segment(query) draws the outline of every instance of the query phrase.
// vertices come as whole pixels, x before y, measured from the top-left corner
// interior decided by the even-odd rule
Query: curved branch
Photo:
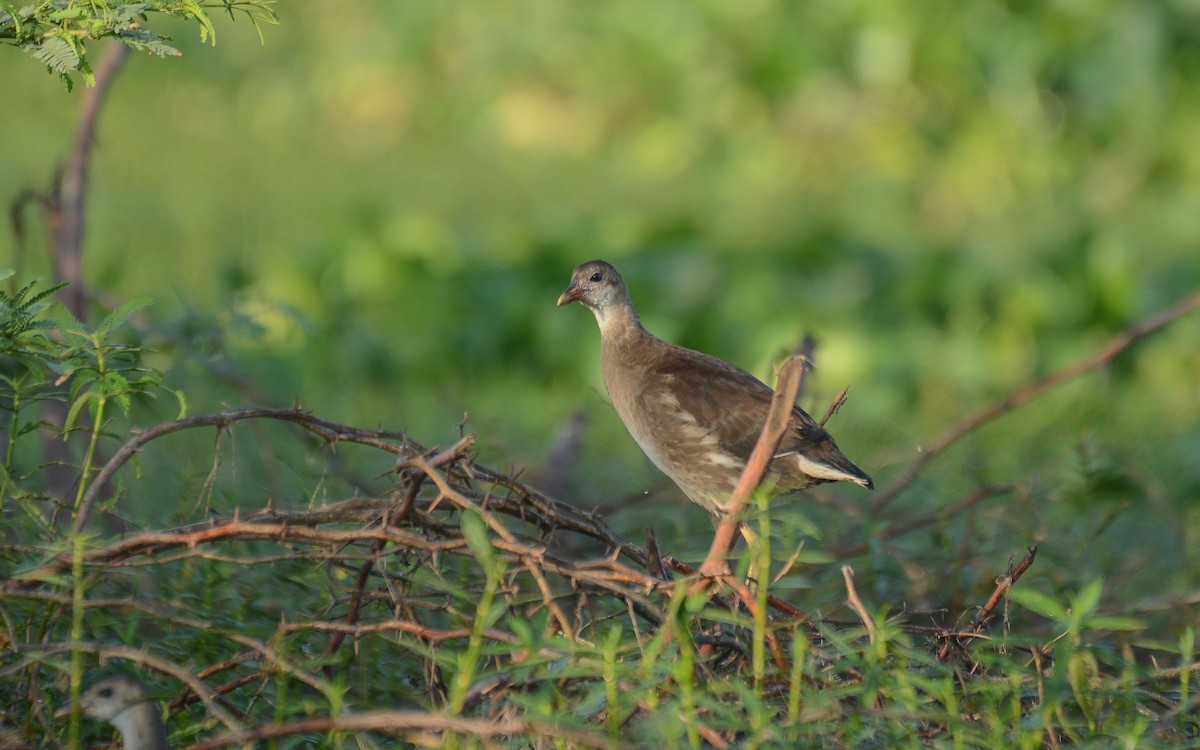
[[[372,731],[404,735],[419,732],[433,732],[472,736],[481,739],[497,738],[532,733],[564,740],[577,747],[606,748],[610,746],[608,738],[581,730],[566,728],[554,723],[534,719],[514,718],[492,720],[481,718],[458,717],[427,712],[378,710],[356,714],[345,714],[341,716],[303,719],[287,723],[266,725],[205,740],[191,746],[191,750],[214,750],[224,747],[253,744],[257,741],[285,737],[295,734],[326,733],[333,731]]]
[[[899,477],[877,495],[872,505],[872,513],[877,514],[914,481],[929,464],[960,439],[984,424],[1023,405],[1051,389],[1103,367],[1139,340],[1163,328],[1200,307],[1200,289],[1182,300],[1153,316],[1128,327],[1101,350],[1086,359],[1056,371],[1010,395],[1000,402],[982,410],[953,426],[936,439]]]
[[[423,450],[403,432],[370,431],[338,424],[314,416],[300,409],[283,409],[259,407],[245,407],[158,424],[140,432],[122,446],[93,478],[83,498],[72,527],[72,533],[79,533],[85,524],[99,493],[117,471],[126,463],[146,444],[160,437],[183,430],[213,426],[223,429],[237,422],[252,419],[272,419],[296,423],[315,433],[330,443],[345,441],[370,445],[400,455],[407,449]],[[398,447],[391,441],[400,441],[403,447]]]
[[[201,699],[210,713],[233,731],[245,731],[244,724],[229,711],[219,704],[217,694],[186,668],[160,657],[154,655],[145,650],[131,647],[88,643],[61,643],[44,645],[40,644],[26,646],[22,649],[25,654],[55,654],[69,652],[74,646],[86,653],[90,653],[105,659],[114,658],[132,661],[155,671],[172,676],[184,684]]]

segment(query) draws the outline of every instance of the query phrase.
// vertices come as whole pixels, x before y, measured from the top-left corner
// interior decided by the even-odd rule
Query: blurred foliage
[[[604,502],[616,524],[653,525],[672,550],[693,555],[707,542],[704,514],[666,512],[670,499],[636,500],[648,488],[675,497],[604,403],[594,323],[579,309],[553,309],[575,263],[602,256],[622,269],[648,328],[664,338],[724,357],[770,380],[770,364],[808,332],[820,342],[806,405],[819,412],[846,383],[852,397],[830,425],[844,450],[883,485],[941,429],[1031,380],[1088,354],[1130,322],[1158,310],[1200,284],[1200,31],[1200,8],[1191,2],[909,3],[663,2],[430,4],[364,0],[350,13],[336,3],[288,3],[265,45],[235,26],[215,53],[199,54],[194,24],[165,18],[157,26],[184,58],[129,64],[109,95],[91,174],[85,271],[102,304],[147,295],[157,301],[144,333],[148,359],[199,413],[226,403],[299,403],[332,420],[410,430],[426,442],[453,440],[465,413],[488,462],[536,469],[557,430],[578,409],[592,417],[568,498],[584,508]],[[947,506],[980,482],[1020,483],[1020,491],[925,533],[872,545],[860,578],[879,597],[911,591],[922,606],[985,593],[1009,551],[1048,541],[1031,576],[1064,593],[1100,577],[1129,605],[1196,589],[1200,482],[1200,322],[1192,317],[1136,348],[1106,371],[1060,389],[977,433],[943,457],[892,509],[896,514]],[[6,203],[48,181],[67,143],[76,101],[11,57],[0,68],[7,113],[0,121],[7,156],[0,191]],[[863,537],[888,519],[864,518],[858,493],[783,508],[830,540]],[[21,243],[2,234],[0,262],[17,266],[22,282],[46,271],[34,220]],[[838,577],[815,569],[805,587]],[[1183,606],[1165,619],[1194,620]]]

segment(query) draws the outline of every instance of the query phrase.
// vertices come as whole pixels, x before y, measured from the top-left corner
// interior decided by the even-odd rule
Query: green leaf
[[[47,37],[40,45],[31,45],[26,48],[34,58],[62,76],[66,76],[80,69],[80,57],[71,44],[61,37]]]
[[[74,430],[78,420],[80,412],[88,402],[97,398],[97,391],[90,390],[73,400],[63,426],[63,432],[65,436]]]
[[[54,11],[46,15],[47,18],[54,21],[62,21],[80,17],[85,10],[79,6],[71,6],[60,10]]]
[[[108,371],[104,376],[102,383],[102,391],[106,397],[116,397],[130,392],[130,383],[121,373],[113,371]]]
[[[112,398],[118,405],[122,412],[122,415],[127,417],[129,414],[131,399],[128,392],[122,392],[114,395]]]
[[[198,3],[191,0],[186,0],[180,4],[180,16],[194,18],[200,26],[200,38],[202,43],[208,42],[215,45],[215,29],[210,19],[202,6]]]
[[[499,572],[494,550],[490,541],[486,526],[478,512],[472,508],[463,511],[461,526],[464,538],[469,548],[475,557],[480,563],[489,578],[493,576],[499,577]]]
[[[1117,616],[1096,616],[1087,619],[1086,626],[1091,629],[1099,630],[1122,631],[1133,631],[1145,629],[1146,625],[1143,621],[1131,617]]]
[[[1073,616],[1076,622],[1080,622],[1093,612],[1098,607],[1103,586],[1103,579],[1096,579],[1085,586],[1072,600],[1071,604]]]
[[[125,324],[133,315],[151,304],[152,300],[148,298],[135,298],[124,303],[109,313],[96,328],[97,335],[102,339],[107,339],[112,330]]]
[[[72,582],[70,576],[60,573],[45,571],[30,571],[20,573],[23,580],[36,581],[60,588],[69,588]]]
[[[69,400],[73,401],[77,399],[81,391],[90,386],[97,381],[99,377],[99,373],[95,370],[91,368],[80,368],[70,373],[63,373],[64,375],[71,374],[72,378],[68,396]]]
[[[1066,608],[1055,599],[1038,591],[1025,588],[1015,588],[1010,590],[1008,594],[1011,600],[1027,609],[1051,619],[1062,622],[1070,620]]]
[[[25,302],[26,309],[35,314],[43,312],[49,305],[38,305],[44,300],[51,295],[68,286],[68,282],[62,282],[38,293]],[[31,289],[35,282],[32,282],[21,291],[24,292]]]
[[[1094,732],[1096,723],[1092,700],[1092,693],[1089,682],[1092,672],[1089,661],[1076,652],[1067,659],[1067,670],[1068,680],[1076,699],[1077,704],[1083,713],[1090,729]]]
[[[11,37],[17,40],[21,40],[23,35],[22,13],[17,11],[16,7],[9,3],[0,3],[0,33],[11,28]]]
[[[111,14],[110,18],[112,23],[120,25],[129,24],[137,20],[145,18],[145,13],[150,7],[150,3],[128,3],[118,6]]]
[[[40,419],[22,423],[17,430],[16,435],[20,436],[31,433],[35,431],[48,428],[53,431],[57,431],[57,426],[50,423],[45,420]]]
[[[160,57],[179,57],[183,54],[177,49],[166,43],[165,38],[148,30],[141,28],[129,28],[119,30],[116,34],[117,39],[133,49],[140,51],[145,51]]]

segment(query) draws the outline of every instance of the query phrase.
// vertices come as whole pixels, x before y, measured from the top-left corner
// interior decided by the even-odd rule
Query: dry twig
[[[420,732],[435,732],[439,737],[449,734],[465,735],[483,739],[528,734],[559,738],[579,747],[608,748],[609,744],[606,738],[593,733],[562,727],[549,722],[530,719],[493,720],[448,716],[434,713],[413,711],[371,711],[267,725],[215,737],[192,745],[190,750],[209,750],[282,738],[297,734],[324,733],[335,731],[371,731],[408,737]]]
[[[1014,569],[1010,569],[1009,573],[999,580],[996,587],[991,595],[969,627],[970,632],[980,632],[985,629],[995,608],[1004,596],[1032,564],[1036,556],[1038,545],[1030,547],[1025,557]]]
[[[876,628],[872,618],[857,593],[853,579],[853,569],[848,565],[843,565],[841,569],[849,603],[855,611],[865,628],[867,633],[869,642],[874,645],[877,639]]]

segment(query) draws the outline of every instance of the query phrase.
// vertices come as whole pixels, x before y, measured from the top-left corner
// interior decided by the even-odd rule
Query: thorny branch
[[[415,459],[399,460],[393,471],[402,476],[406,476],[407,487],[403,498],[385,524],[389,526],[395,526],[406,518],[411,511],[424,479],[428,475],[423,471],[407,472],[413,465]],[[368,557],[361,565],[357,575],[354,589],[345,622],[351,626],[358,622],[359,613],[363,592],[374,566],[374,560],[383,551],[387,540],[375,540]],[[466,435],[449,449],[438,454],[429,461],[428,465],[432,467],[440,467],[465,458],[467,452],[475,440],[474,435]],[[345,632],[336,632],[326,649],[326,656],[333,656],[344,641]]]
[[[360,443],[398,454],[413,446],[405,433],[366,430],[337,424],[314,416],[300,409],[286,409],[247,407],[162,423],[142,431],[123,445],[93,478],[83,498],[72,528],[72,533],[79,533],[88,521],[92,506],[115,473],[149,442],[172,433],[201,427],[214,426],[223,431],[239,421],[255,419],[272,419],[295,423],[323,438],[327,443],[350,442]]]

